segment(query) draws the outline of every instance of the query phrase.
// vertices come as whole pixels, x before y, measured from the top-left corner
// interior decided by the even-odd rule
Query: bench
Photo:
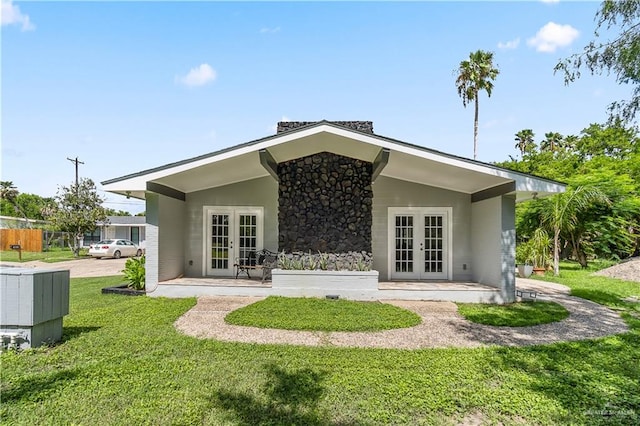
[[[277,266],[277,253],[265,249],[257,251],[249,251],[246,258],[236,258],[234,265],[236,269],[236,280],[241,273],[246,273],[247,277],[251,280],[250,271],[253,270],[260,270],[262,274],[262,282],[271,277],[271,271]]]

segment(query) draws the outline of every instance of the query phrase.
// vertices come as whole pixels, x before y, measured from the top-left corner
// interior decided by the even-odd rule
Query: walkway
[[[517,288],[538,291],[538,300],[551,300],[561,304],[570,312],[570,316],[563,321],[531,327],[496,327],[471,323],[457,313],[457,306],[451,302],[415,301],[388,301],[384,302],[414,311],[422,317],[422,323],[414,327],[376,332],[316,332],[267,329],[231,325],[224,323],[224,318],[229,312],[262,299],[254,297],[200,297],[196,306],[179,318],[175,324],[177,329],[188,335],[225,341],[268,344],[288,344],[297,345],[410,349],[452,347],[478,347],[490,345],[523,346],[596,338],[625,332],[629,329],[617,313],[601,305],[569,295],[569,288],[560,285],[518,278]]]

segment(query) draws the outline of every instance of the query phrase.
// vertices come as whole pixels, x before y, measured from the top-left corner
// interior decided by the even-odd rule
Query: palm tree
[[[569,135],[564,138],[563,145],[564,148],[569,151],[574,151],[576,148],[580,139],[578,136],[574,135]]]
[[[515,148],[520,150],[522,157],[526,153],[531,151],[535,145],[534,138],[535,137],[534,132],[530,129],[525,129],[520,131],[515,134],[515,142],[516,140]]]
[[[17,188],[13,184],[13,182],[9,181],[0,181],[0,198],[7,200],[9,203],[13,204],[18,194]]]
[[[578,224],[578,217],[581,212],[587,209],[594,203],[598,202],[605,203],[609,203],[609,199],[601,190],[594,186],[578,186],[576,189],[570,188],[565,192],[554,196],[549,200],[549,204],[547,208],[543,210],[541,218],[542,224],[546,225],[553,229],[553,251],[554,275],[559,275],[560,236],[562,232],[571,234]]]
[[[562,147],[564,138],[561,133],[553,132],[545,133],[545,139],[541,142],[540,147],[541,150],[547,150],[553,152]]]
[[[477,156],[478,114],[479,108],[478,98],[480,91],[485,90],[490,98],[493,87],[493,82],[499,73],[498,69],[493,66],[493,52],[479,50],[470,54],[469,59],[461,61],[457,71],[456,84],[459,96],[461,97],[465,108],[473,100],[475,104],[474,127],[474,160]]]

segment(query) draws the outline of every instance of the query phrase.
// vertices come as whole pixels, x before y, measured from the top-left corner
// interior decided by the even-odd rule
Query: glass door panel
[[[249,214],[238,214],[238,255],[239,259],[247,264],[250,264],[256,261],[255,255],[258,245],[258,233],[257,224],[258,220],[257,215]]]
[[[226,271],[230,269],[231,252],[232,246],[229,236],[230,222],[230,214],[213,214],[211,217],[211,241],[210,264],[211,270]]]
[[[434,274],[440,275],[445,271],[444,248],[444,221],[443,215],[427,215],[423,216],[424,230],[423,250],[424,254],[424,268],[421,274],[426,278]]]
[[[400,278],[408,278],[406,279],[418,278],[417,271],[415,265],[415,248],[414,221],[415,217],[412,215],[395,215],[395,222],[394,276]]]

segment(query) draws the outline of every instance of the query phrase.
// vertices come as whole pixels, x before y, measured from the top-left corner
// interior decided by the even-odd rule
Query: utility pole
[[[79,161],[77,156],[75,159],[72,159],[67,157],[67,161],[68,160],[75,164],[75,179],[76,195],[78,195],[79,187],[79,177],[78,168],[79,164],[84,164],[84,162]]]

